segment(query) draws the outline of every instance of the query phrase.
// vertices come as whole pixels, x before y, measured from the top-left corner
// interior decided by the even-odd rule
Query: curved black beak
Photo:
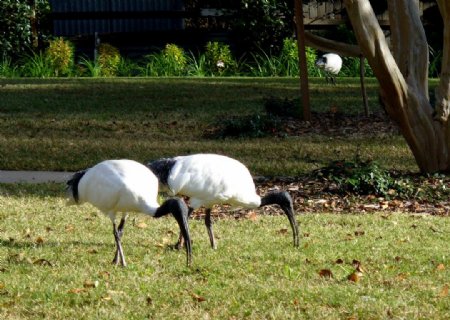
[[[156,212],[154,217],[159,217],[169,213],[172,213],[180,228],[180,231],[184,239],[187,257],[187,266],[191,266],[192,262],[192,254],[190,234],[189,230],[188,221],[188,208],[184,201],[178,198],[173,198],[167,200],[160,206]]]
[[[283,210],[287,216],[289,220],[293,233],[293,237],[294,245],[295,247],[299,247],[299,237],[298,224],[296,220],[295,220],[293,208],[291,207],[286,208],[282,207]]]
[[[272,192],[267,195],[261,199],[261,207],[266,205],[273,204],[278,204],[287,216],[289,220],[292,230],[293,234],[294,246],[299,248],[299,236],[298,225],[296,220],[294,216],[293,203],[292,199],[290,195],[287,191],[283,191],[279,192]]]

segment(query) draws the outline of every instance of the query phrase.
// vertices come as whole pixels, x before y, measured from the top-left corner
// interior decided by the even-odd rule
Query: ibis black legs
[[[274,204],[279,205],[288,218],[292,230],[293,236],[293,242],[295,247],[299,247],[299,235],[298,224],[296,220],[294,215],[293,202],[291,197],[289,193],[285,191],[279,191],[277,192],[272,192],[261,198],[261,202],[260,207]],[[205,212],[205,224],[209,237],[211,246],[214,250],[217,248],[214,236],[213,229],[213,221],[211,215],[211,209],[207,208]],[[180,250],[183,246],[183,237],[181,233],[177,242],[173,247]],[[188,217],[192,214],[193,210],[194,209],[190,208],[189,209]]]
[[[206,226],[210,241],[211,246],[213,249],[217,249],[217,248],[212,228],[213,222],[211,216],[211,210],[212,209],[208,208],[205,211],[206,215],[205,216],[205,226]],[[177,243],[173,246],[174,248],[179,250],[183,247],[184,241],[184,239],[181,233],[180,234]],[[194,209],[190,208],[189,208],[189,218],[192,213]]]
[[[126,266],[125,255],[124,257],[123,249],[121,243],[121,238],[123,234],[123,231],[127,216],[123,216],[121,220],[118,227],[117,228],[115,223],[113,223],[113,232],[116,244],[116,250],[114,258],[112,262],[113,264],[118,265],[120,260],[120,264],[124,267]]]
[[[213,232],[212,227],[213,223],[211,217],[211,210],[209,207],[207,210],[206,208],[205,225],[207,229],[212,249],[217,249]]]

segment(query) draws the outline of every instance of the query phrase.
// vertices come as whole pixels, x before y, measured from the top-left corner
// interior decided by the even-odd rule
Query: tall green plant
[[[199,54],[197,58],[191,51],[187,58],[187,74],[190,76],[205,76],[208,74],[207,67],[206,58],[204,54]]]
[[[279,54],[268,53],[261,49],[258,54],[251,53],[252,61],[249,62],[248,67],[252,76],[280,76],[295,77],[299,75],[299,66],[297,42],[293,39],[287,37],[283,42],[283,46]],[[316,52],[313,48],[307,47],[306,49],[306,53],[308,72],[308,76],[317,76],[317,71],[315,66]]]
[[[84,57],[81,57],[80,60],[78,68],[78,74],[82,76],[95,77],[100,77],[101,75],[101,67],[98,62],[94,60],[90,60]]]
[[[0,77],[18,77],[20,74],[17,66],[13,64],[11,58],[4,56],[0,62]]]
[[[54,70],[51,61],[44,53],[40,52],[30,55],[26,55],[22,60],[22,74],[27,77],[41,77],[39,78],[48,77],[52,77],[54,74]]]

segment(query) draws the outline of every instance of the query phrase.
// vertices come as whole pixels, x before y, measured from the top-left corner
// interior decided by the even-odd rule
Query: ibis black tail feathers
[[[77,171],[67,182],[66,185],[66,189],[70,198],[71,198],[77,203],[79,202],[79,198],[78,185],[81,179],[87,171],[88,170]]]

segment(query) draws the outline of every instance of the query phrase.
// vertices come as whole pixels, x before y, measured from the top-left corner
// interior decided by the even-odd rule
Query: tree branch
[[[307,45],[316,49],[328,52],[332,52],[338,54],[342,56],[347,56],[358,57],[362,54],[359,46],[331,40],[315,35],[309,32],[305,32],[305,41]]]
[[[376,76],[380,81],[380,86],[388,103],[387,110],[395,121],[400,122],[401,120],[400,110],[390,110],[389,105],[403,106],[405,103],[405,94],[407,90],[406,82],[397,65],[388,46],[383,32],[374,13],[368,0],[344,0],[346,8],[362,53],[366,58]]]

